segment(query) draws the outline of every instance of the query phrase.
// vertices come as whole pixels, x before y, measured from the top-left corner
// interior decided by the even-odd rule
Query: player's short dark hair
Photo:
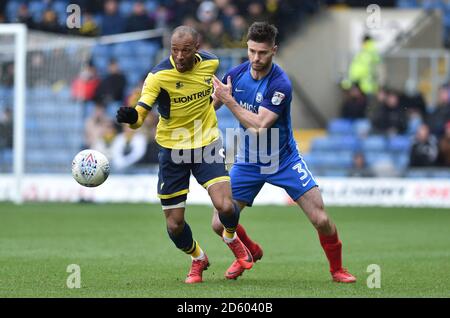
[[[172,36],[176,35],[177,36],[183,37],[186,35],[190,35],[195,43],[197,43],[199,40],[199,33],[193,28],[189,26],[182,25],[175,28],[172,33]]]
[[[275,44],[276,38],[278,34],[278,29],[273,25],[266,22],[254,22],[250,27],[248,31],[247,37],[247,41],[251,40],[260,43],[264,43]]]

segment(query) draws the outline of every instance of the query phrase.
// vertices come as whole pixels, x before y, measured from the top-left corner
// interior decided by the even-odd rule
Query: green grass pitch
[[[17,206],[7,203],[0,203],[0,297],[263,297],[450,297],[450,211],[441,209],[385,208],[350,207],[346,208],[329,207],[328,212],[337,225],[343,244],[344,264],[358,279],[357,283],[346,285],[331,282],[327,263],[315,231],[299,208],[271,206],[246,209],[241,216],[241,221],[252,237],[262,245],[265,253],[263,259],[236,281],[228,281],[222,276],[234,258],[227,247],[210,229],[211,207],[191,205],[187,207],[186,216],[196,238],[209,257],[212,266],[204,273],[204,283],[195,285],[185,285],[183,281],[190,265],[190,258],[175,248],[166,232],[164,218],[159,205],[133,204],[28,204]],[[68,264],[78,264],[81,268],[81,289],[69,289],[65,284],[69,275],[66,271]],[[366,282],[369,275],[366,268],[371,264],[378,264],[381,270],[381,289],[368,289]]]

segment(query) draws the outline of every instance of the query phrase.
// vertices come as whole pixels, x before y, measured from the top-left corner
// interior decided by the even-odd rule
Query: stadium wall
[[[403,179],[325,178],[318,178],[318,182],[322,191],[326,205],[341,206],[372,206],[425,207],[450,208],[450,180],[442,179],[438,180],[420,179]],[[153,203],[160,203],[156,193],[157,175],[112,176],[102,185],[96,188],[87,188],[79,185],[68,175],[27,175],[24,179],[22,190],[22,196],[25,202],[86,202],[106,203],[110,202]],[[261,191],[255,201],[255,205],[288,205],[293,203],[283,189],[266,184]],[[15,181],[13,175],[0,175],[0,201],[12,201],[15,197]],[[188,203],[203,204],[210,204],[210,200],[205,190],[192,178],[188,198]]]

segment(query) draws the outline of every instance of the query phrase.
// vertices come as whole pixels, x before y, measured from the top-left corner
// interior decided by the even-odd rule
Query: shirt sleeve
[[[268,90],[260,106],[266,108],[275,113],[279,115],[286,107],[290,103],[291,99],[292,91],[291,87],[288,85],[275,85]]]
[[[145,80],[142,90],[141,95],[137,104],[137,105],[141,106],[148,110],[151,110],[152,105],[154,104],[160,92],[160,86],[155,74],[151,73],[150,72]]]

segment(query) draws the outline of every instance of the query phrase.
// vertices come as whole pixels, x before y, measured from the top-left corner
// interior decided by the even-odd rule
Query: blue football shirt
[[[248,132],[241,123],[239,132],[240,142],[235,162],[263,165],[277,157],[281,160],[293,152],[297,152],[297,148],[296,143],[293,137],[290,114],[290,110],[292,98],[292,89],[290,81],[285,73],[277,64],[273,63],[270,72],[263,78],[259,80],[255,80],[251,75],[251,63],[247,61],[229,71],[223,78],[223,83],[227,83],[227,77],[230,76],[232,83],[232,94],[234,98],[240,106],[254,113],[258,113],[260,107],[266,108],[279,116],[275,123],[267,130],[267,134],[261,134],[257,136]]]

